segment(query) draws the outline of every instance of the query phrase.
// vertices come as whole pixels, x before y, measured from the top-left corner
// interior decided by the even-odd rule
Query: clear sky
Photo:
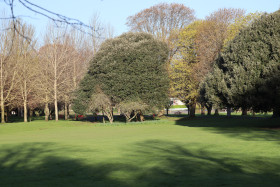
[[[100,20],[105,23],[110,23],[113,27],[116,35],[122,34],[124,32],[129,31],[125,24],[127,17],[133,15],[142,10],[151,6],[162,2],[171,3],[181,3],[195,10],[196,17],[201,19],[220,8],[242,8],[250,12],[254,12],[256,11],[272,13],[280,8],[280,0],[78,0],[28,0],[37,4],[50,10],[72,18],[76,18],[87,24],[94,14],[99,14]],[[16,14],[27,16],[23,18],[26,22],[32,23],[36,27],[37,33],[44,33],[48,20],[34,13],[31,13],[17,3],[15,9]],[[3,11],[4,8],[7,14],[10,11],[2,0],[0,0],[0,6]]]

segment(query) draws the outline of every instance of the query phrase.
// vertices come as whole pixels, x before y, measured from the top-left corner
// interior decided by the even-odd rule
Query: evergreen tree
[[[224,95],[229,103],[236,107],[240,107],[245,111],[250,108],[257,110],[267,111],[273,108],[274,116],[280,116],[280,70],[280,10],[272,14],[266,14],[254,22],[248,27],[242,30],[239,35],[232,40],[225,49],[218,62],[219,69],[223,71],[227,91],[228,95]]]
[[[152,108],[152,107],[163,108],[168,100],[168,75],[166,69],[166,62],[168,58],[168,49],[166,44],[155,39],[152,35],[144,33],[127,33],[115,38],[107,40],[103,43],[91,62],[87,74],[82,81],[79,89],[76,93],[76,99],[74,102],[74,111],[78,113],[84,113],[89,108],[88,103],[97,86],[102,90],[102,92],[110,98],[114,106],[119,106],[117,104],[134,101],[138,101]]]
[[[230,96],[229,91],[226,86],[226,82],[227,78],[225,76],[222,69],[220,69],[217,62],[214,66],[213,71],[207,75],[200,85],[199,89],[200,95],[199,99],[202,104],[206,107],[208,111],[208,116],[209,114],[210,116],[212,107],[216,109],[222,108],[226,107],[231,108],[232,106],[229,100],[228,100]],[[218,61],[220,60],[220,56],[217,60]]]

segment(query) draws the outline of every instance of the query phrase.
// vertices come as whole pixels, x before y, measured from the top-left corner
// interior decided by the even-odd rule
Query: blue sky
[[[37,4],[55,12],[62,14],[69,17],[76,18],[87,24],[94,14],[99,14],[101,21],[105,23],[110,23],[113,27],[115,31],[115,35],[118,35],[129,30],[125,25],[127,17],[133,15],[142,10],[151,6],[162,2],[171,3],[181,3],[195,10],[196,17],[201,19],[220,8],[242,8],[250,12],[254,12],[256,11],[272,13],[280,8],[280,0],[136,0],[78,0],[28,0],[31,2],[36,2]],[[29,16],[24,18],[25,21],[31,23],[36,27],[37,33],[44,33],[48,20],[40,16],[30,12],[17,4],[15,10],[17,15]],[[0,0],[0,6],[3,10],[7,6]],[[8,9],[4,10],[8,13]]]

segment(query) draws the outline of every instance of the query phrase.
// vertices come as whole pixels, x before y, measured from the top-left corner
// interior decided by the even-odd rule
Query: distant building
[[[170,98],[170,100],[174,103],[171,105],[185,105],[185,103],[184,103],[180,100],[177,98]]]

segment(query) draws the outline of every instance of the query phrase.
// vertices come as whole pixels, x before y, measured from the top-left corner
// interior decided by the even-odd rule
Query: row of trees
[[[179,31],[195,20],[194,12],[195,11],[181,4],[168,4],[162,3],[142,11],[133,16],[128,17],[127,24],[132,31],[116,38],[105,41],[90,63],[89,70],[87,74],[81,82],[80,87],[76,93],[76,97],[73,108],[75,112],[80,113],[102,111],[108,118],[111,123],[113,122],[112,108],[118,108],[121,113],[126,117],[126,121],[130,121],[138,116],[140,120],[143,120],[143,112],[148,110],[151,111],[160,110],[169,105],[169,83],[168,66],[171,62],[178,49],[177,41]]]
[[[102,35],[98,34],[96,28],[102,27],[96,16],[92,19],[92,29],[88,31],[92,33],[90,36],[72,29],[68,30],[50,25],[47,29],[43,41],[37,42],[35,35],[35,30],[33,26],[27,24],[20,20],[12,21],[2,20],[1,24],[0,41],[0,88],[1,122],[3,123],[7,120],[8,114],[11,110],[15,110],[24,117],[24,121],[27,122],[28,110],[31,116],[34,110],[37,109],[45,113],[46,121],[54,115],[57,121],[59,111],[63,106],[65,113],[65,119],[69,114],[69,106],[73,100],[72,93],[78,86],[80,81],[87,70],[88,62],[97,50],[101,42],[100,40],[105,40],[105,38],[112,37],[112,31],[111,27],[104,27]]]
[[[264,111],[265,112],[273,110],[273,114],[276,118],[280,116],[280,86],[279,82],[280,72],[280,11],[270,14],[266,14],[242,30],[239,35],[229,42],[216,60],[213,71],[208,75],[200,85],[201,99],[204,104],[209,106],[226,107],[230,110],[232,108],[242,108],[243,114],[246,115],[247,110],[260,111]]]
[[[204,20],[199,20],[192,23],[183,29],[180,33],[178,41],[179,49],[176,56],[173,60],[170,66],[170,77],[172,81],[171,88],[173,93],[187,104],[190,109],[190,115],[194,117],[197,103],[201,104],[202,111],[204,111],[204,107],[206,107],[210,113],[212,109],[212,105],[206,105],[200,101],[200,97],[199,86],[208,73],[212,72],[215,60],[233,38],[238,34],[240,30],[248,25],[261,15],[257,13],[251,14],[245,14],[245,11],[240,9],[220,9],[209,16]],[[217,110],[220,107],[216,107]]]
[[[119,108],[129,121],[146,108],[155,108],[159,109],[168,106],[167,96],[177,97],[184,101],[189,107],[191,116],[195,116],[195,108],[198,103],[207,108],[210,114],[213,106],[203,100],[201,96],[200,86],[206,78],[208,74],[212,72],[216,60],[219,55],[243,28],[247,27],[255,20],[259,18],[261,14],[257,13],[246,14],[244,10],[240,9],[221,9],[207,16],[205,20],[196,20],[194,14],[193,10],[181,4],[167,4],[163,3],[144,10],[128,18],[127,24],[134,33],[129,33],[103,43],[101,48],[91,62],[89,70],[76,95],[74,110],[79,113],[84,113],[87,111],[103,111],[111,122],[113,121],[112,108],[115,107]],[[167,45],[168,50],[164,52],[169,56],[164,60],[156,51],[160,51],[158,46],[154,45],[155,39],[158,40]],[[154,35],[154,40],[149,36],[142,33],[144,32]],[[155,70],[163,73],[157,75],[153,73]],[[144,44],[149,37],[150,43]],[[213,105],[216,109],[223,106]],[[165,69],[159,64],[166,64]],[[169,90],[166,89],[169,81]],[[168,76],[169,80],[165,80]]]
[[[199,20],[195,19],[193,10],[181,4],[167,4],[163,3],[144,10],[128,18],[127,24],[132,31],[138,31],[151,33],[157,38],[167,43],[169,50],[169,67],[168,69],[170,81],[169,97],[176,97],[185,102],[189,109],[191,117],[195,115],[195,108],[199,102],[203,112],[206,106],[210,115],[212,107],[219,108],[224,106],[210,104],[201,98],[201,94],[205,91],[200,89],[201,84],[212,71],[216,60],[232,40],[239,34],[241,30],[249,26],[262,15],[259,13],[252,13],[246,14],[245,10],[241,9],[226,8],[213,12],[203,20]],[[216,77],[217,76],[214,72],[212,76]],[[168,20],[163,18],[168,16]],[[213,93],[208,93],[212,97]]]
[[[43,108],[47,121],[51,113],[55,113],[55,119],[58,120],[58,113],[63,105],[67,119],[71,103],[75,112],[79,114],[101,111],[113,122],[113,108],[118,108],[128,121],[137,117],[141,118],[144,110],[159,110],[169,105],[168,97],[176,97],[184,101],[189,108],[191,117],[195,115],[195,108],[198,103],[210,113],[213,108],[242,108],[245,112],[249,109],[267,111],[273,109],[277,114],[279,109],[277,82],[279,75],[279,30],[277,14],[261,16],[260,12],[247,14],[241,9],[220,9],[201,20],[196,19],[193,10],[181,4],[166,4],[162,3],[144,10],[128,18],[127,24],[132,32],[105,41],[106,38],[111,38],[112,28],[106,29],[107,33],[103,37],[97,32],[101,26],[97,16],[93,17],[90,35],[75,31],[49,27],[42,45],[37,44],[33,27],[18,20],[11,22],[2,21],[2,28],[10,28],[1,30],[1,45],[0,94],[2,123],[6,112],[17,107],[18,111],[24,110],[24,121],[27,121],[27,111],[37,108]]]

